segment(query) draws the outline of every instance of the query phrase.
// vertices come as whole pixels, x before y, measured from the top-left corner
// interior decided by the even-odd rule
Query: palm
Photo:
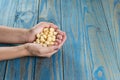
[[[52,27],[56,29],[56,31],[57,29],[59,33],[57,41],[59,45],[59,48],[63,45],[66,39],[66,34],[63,32],[59,30],[58,30],[57,26],[51,23],[43,22],[42,22],[38,24],[33,27],[30,31],[29,42],[34,42],[34,41],[36,38],[36,34],[39,33],[44,29],[42,28],[48,27]],[[62,36],[62,38],[59,38],[59,36]]]
[[[36,34],[41,32],[44,27],[46,26],[45,23],[40,23],[36,25],[31,29],[30,29],[29,42],[34,42],[34,41],[36,38]]]

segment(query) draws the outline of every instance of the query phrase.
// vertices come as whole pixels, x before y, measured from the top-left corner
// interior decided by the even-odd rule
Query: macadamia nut
[[[42,45],[43,47],[47,47],[55,44],[56,39],[58,32],[56,32],[54,28],[44,28],[42,32],[37,34],[36,33],[36,38],[37,38],[34,43],[38,43]]]

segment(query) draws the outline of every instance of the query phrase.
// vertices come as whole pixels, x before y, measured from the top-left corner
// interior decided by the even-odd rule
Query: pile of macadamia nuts
[[[46,47],[54,45],[55,43],[58,32],[57,31],[56,32],[54,28],[50,27],[49,28],[47,27],[45,28],[44,28],[42,32],[41,32],[36,35],[36,39],[34,43],[38,43],[42,45],[44,47]]]

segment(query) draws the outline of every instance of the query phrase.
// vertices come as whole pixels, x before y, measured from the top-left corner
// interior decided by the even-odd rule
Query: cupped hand
[[[58,27],[52,23],[46,22],[41,22],[39,23],[29,30],[28,33],[29,34],[28,37],[28,42],[34,42],[34,41],[36,38],[36,34],[41,32],[43,29],[44,28],[48,27],[52,27],[56,29],[58,29]]]
[[[36,34],[40,33],[43,29],[43,28],[50,27],[54,28],[58,33],[55,44],[53,45],[58,46],[59,46],[60,49],[61,47],[64,43],[66,40],[66,33],[58,29],[58,27],[52,23],[46,22],[41,22],[39,23],[33,27],[33,28],[29,30],[28,41],[30,43],[34,42],[36,38]]]
[[[33,56],[44,57],[50,57],[55,53],[58,51],[59,47],[57,46],[43,47],[39,44],[33,43],[27,43],[26,45],[25,43],[25,48],[29,54],[29,56]]]
[[[29,43],[25,44],[25,46],[27,50],[30,54],[30,56],[34,56],[45,57],[50,57],[60,49],[66,40],[66,33],[58,29],[58,27],[52,23],[44,22],[40,22],[40,23],[36,25],[31,29],[30,28],[28,38],[28,42]],[[51,27],[55,29],[56,32],[57,30],[58,34],[57,35],[55,44],[52,46],[47,47],[43,47],[43,46],[37,43],[32,43],[34,42],[36,38],[36,34],[40,33],[40,31],[41,33],[43,29],[46,28],[47,26],[48,28]]]
[[[65,42],[67,37],[66,38],[66,33],[62,31],[58,30],[57,29],[58,35],[57,34],[56,44],[54,45],[59,46],[60,49],[64,43]]]

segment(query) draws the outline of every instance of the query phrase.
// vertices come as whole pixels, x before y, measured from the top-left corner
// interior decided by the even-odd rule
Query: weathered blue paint
[[[101,66],[99,67],[98,68],[94,73],[94,78],[97,80],[106,80],[105,74],[104,71],[104,67]]]
[[[6,69],[7,61],[0,61],[0,80],[3,80],[5,76]]]
[[[14,0],[1,0],[0,3],[1,3],[4,5],[0,5],[1,9],[0,17],[0,21],[1,25],[6,25],[11,27],[24,28],[28,28],[28,29],[32,27],[36,24],[37,24],[37,18],[38,14],[37,16],[38,4],[38,0],[23,0],[25,1],[18,0],[12,1]],[[34,80],[34,72],[35,60],[34,56],[33,58],[28,57],[30,58],[25,58],[10,60],[8,61],[6,67],[5,66],[6,70],[4,72],[5,76],[4,80]],[[3,74],[3,71],[2,72]]]
[[[57,54],[53,55],[51,58],[47,58],[29,57],[23,58],[0,62],[0,80],[120,80],[120,45],[119,47],[120,41],[120,0],[13,0],[0,0],[0,25],[6,25],[11,27],[26,28],[28,29],[32,27],[39,22],[44,21],[55,23],[61,29],[67,33],[67,40],[63,47],[59,50]],[[13,44],[0,44],[0,46],[13,46]]]

